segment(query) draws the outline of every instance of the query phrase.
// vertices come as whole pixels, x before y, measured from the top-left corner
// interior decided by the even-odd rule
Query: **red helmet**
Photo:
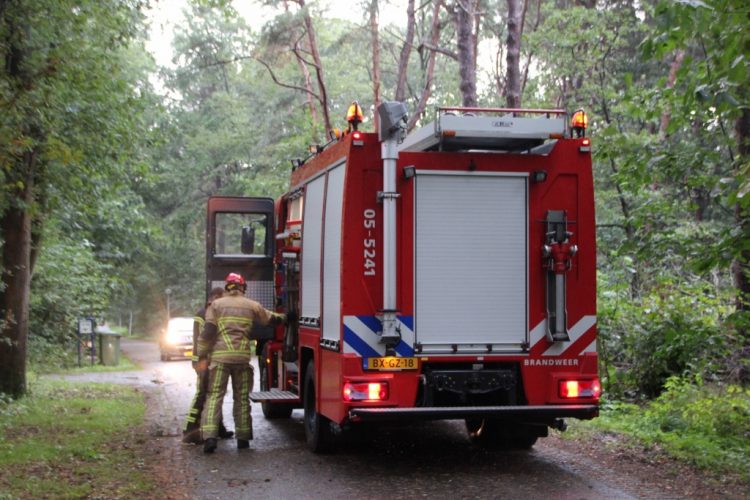
[[[244,289],[246,285],[245,279],[241,275],[237,273],[231,273],[226,276],[225,282],[225,289],[227,290],[240,289]]]

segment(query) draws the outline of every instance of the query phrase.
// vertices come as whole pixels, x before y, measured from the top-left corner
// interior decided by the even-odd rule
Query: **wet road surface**
[[[618,473],[549,445],[542,438],[531,451],[486,450],[470,443],[462,421],[429,422],[407,427],[374,428],[344,443],[332,455],[315,455],[306,448],[301,410],[295,410],[290,419],[265,420],[259,404],[252,404],[254,439],[249,450],[237,450],[235,440],[223,440],[214,454],[205,455],[201,446],[181,444],[182,425],[195,389],[195,374],[189,361],[160,362],[156,343],[122,338],[122,351],[143,367],[143,371],[75,375],[72,379],[129,384],[141,388],[149,396],[147,418],[151,442],[177,475],[183,477],[189,498],[205,499],[280,498],[528,498],[580,499],[666,497],[662,492],[650,490],[646,481],[620,477]],[[233,429],[231,388],[224,402],[224,419],[228,428]],[[255,389],[259,387],[256,366]]]

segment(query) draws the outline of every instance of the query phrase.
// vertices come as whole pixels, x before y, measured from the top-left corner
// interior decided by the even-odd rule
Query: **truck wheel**
[[[266,343],[259,358],[260,380],[260,386],[262,391],[269,391],[272,385],[269,380],[267,366],[265,366],[267,359],[271,359],[271,369],[272,373],[277,373],[276,358],[269,358],[268,353],[269,347]],[[293,406],[288,404],[278,403],[262,402],[261,405],[264,416],[268,419],[276,419],[289,418],[293,410]]]
[[[312,359],[308,364],[305,377],[304,392],[304,423],[306,439],[309,448],[315,453],[323,453],[330,452],[333,446],[333,434],[330,420],[317,412],[316,407],[315,368]]]

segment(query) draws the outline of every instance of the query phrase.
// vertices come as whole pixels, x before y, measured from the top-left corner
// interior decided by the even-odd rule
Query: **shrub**
[[[608,291],[601,294],[599,309],[599,327],[603,346],[600,352],[603,358],[605,387],[614,396],[642,394],[650,398],[659,395],[668,377],[694,374],[710,377],[721,371],[720,359],[726,355],[727,342],[721,328],[723,317],[727,310],[726,301],[716,295],[712,285],[700,282],[696,284],[674,283],[665,279],[639,300],[626,300],[624,291]]]
[[[615,402],[603,403],[601,418],[595,419],[588,424],[596,428],[633,435],[647,445],[657,444],[669,454],[690,463],[709,469],[738,473],[747,480],[750,467],[750,390],[734,385],[703,384],[699,378],[671,377],[665,383],[663,393],[656,399],[643,405]]]

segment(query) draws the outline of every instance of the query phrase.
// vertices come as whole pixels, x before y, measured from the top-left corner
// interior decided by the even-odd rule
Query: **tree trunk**
[[[373,85],[374,115],[374,130],[378,131],[379,119],[377,109],[381,102],[380,85],[381,85],[380,78],[380,56],[378,30],[378,0],[371,0],[369,12],[370,18],[370,29],[372,49],[372,59],[373,63],[372,76]]]
[[[510,108],[519,108],[521,105],[521,83],[520,60],[521,35],[522,23],[521,19],[522,11],[520,0],[507,0],[508,10],[508,28],[506,60],[507,64],[506,99],[506,105]]]
[[[31,141],[23,154],[11,160],[10,170],[6,172],[5,184],[14,188],[5,188],[10,197],[5,209],[0,214],[0,239],[3,243],[0,265],[0,393],[8,394],[15,398],[26,393],[26,363],[32,254],[32,218],[38,157],[36,151],[43,138],[43,132],[36,123],[36,113],[26,113],[26,120],[15,139]],[[23,43],[30,38],[29,24],[26,18],[25,7],[17,3],[2,2],[1,9],[16,9],[16,14],[1,18],[6,32],[5,79],[15,87],[7,90],[20,94],[33,88],[34,78],[27,65],[32,51]],[[41,219],[38,219],[36,229],[41,230]]]
[[[4,242],[1,267],[2,271],[2,290],[0,296],[0,393],[5,393],[17,398],[26,392],[26,351],[28,332],[29,300],[31,273],[31,237],[32,217],[29,208],[33,202],[33,182],[37,155],[33,152],[26,152],[19,164],[19,169],[13,177],[21,186],[16,193],[15,199],[5,211],[0,220],[0,236]]]
[[[317,135],[318,114],[314,99],[315,94],[312,85],[312,79],[309,71],[307,65],[301,57],[297,57],[297,61],[304,78],[304,85],[307,90],[306,99],[311,118],[313,136]]]
[[[415,0],[408,0],[407,11],[407,16],[406,37],[400,53],[397,80],[397,84],[395,92],[395,100],[401,102],[405,101],[406,93],[407,68],[413,45],[415,26]]]
[[[474,25],[476,13],[476,0],[456,0],[455,14],[455,18],[457,42],[457,51],[459,67],[460,82],[459,87],[462,97],[462,106],[467,107],[476,107],[477,103],[475,54]]]
[[[319,93],[318,93],[321,104],[321,108],[323,113],[325,131],[326,138],[329,132],[332,128],[330,118],[328,106],[327,92],[325,82],[322,62],[317,45],[316,36],[311,16],[305,7],[305,0],[297,0],[304,13],[303,17],[311,52],[315,66],[317,80]]]

